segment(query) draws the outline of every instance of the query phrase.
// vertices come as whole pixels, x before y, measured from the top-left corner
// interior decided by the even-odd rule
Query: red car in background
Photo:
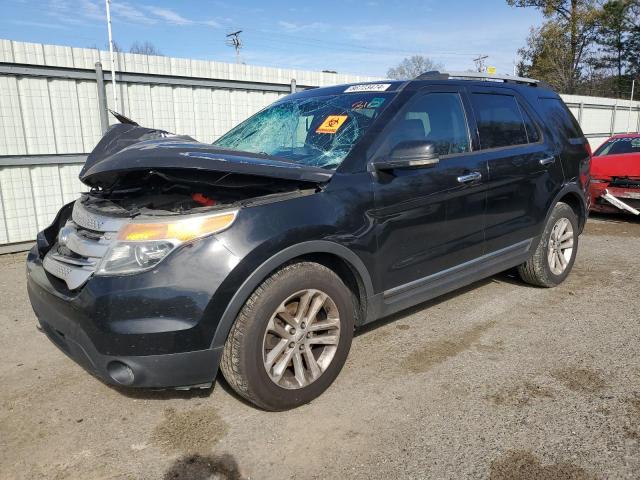
[[[640,133],[633,134],[621,134],[611,137],[598,148],[593,155],[591,166],[591,210],[599,212],[617,212],[624,211],[640,216]]]

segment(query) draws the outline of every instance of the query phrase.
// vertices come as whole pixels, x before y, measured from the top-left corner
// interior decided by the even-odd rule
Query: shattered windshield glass
[[[301,164],[329,169],[335,169],[342,162],[353,146],[362,136],[390,101],[394,94],[384,93],[358,93],[311,97],[286,100],[268,107],[234,128],[215,142],[216,146],[242,151],[265,154],[278,157]]]

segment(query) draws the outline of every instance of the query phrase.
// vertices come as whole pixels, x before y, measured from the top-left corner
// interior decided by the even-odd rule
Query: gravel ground
[[[268,413],[255,409],[232,394],[221,379],[209,392],[116,391],[87,374],[38,333],[25,290],[24,254],[0,256],[0,353],[0,478],[156,479],[167,478],[426,478],[555,479],[640,478],[640,220],[600,217],[589,221],[572,275],[556,289],[540,289],[526,286],[511,275],[502,274],[400,314],[358,332],[347,363],[334,385],[320,398],[296,411]]]

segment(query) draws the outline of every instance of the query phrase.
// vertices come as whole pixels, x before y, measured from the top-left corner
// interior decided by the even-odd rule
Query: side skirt
[[[366,323],[389,315],[424,302],[472,283],[516,266],[528,260],[531,254],[532,245],[537,245],[536,239],[532,238],[482,256],[478,258],[408,283],[390,289],[371,298],[369,312],[377,312],[377,315],[368,316]]]

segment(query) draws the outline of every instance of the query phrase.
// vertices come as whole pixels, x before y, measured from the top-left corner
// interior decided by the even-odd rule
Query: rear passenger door
[[[480,152],[486,158],[488,165],[487,206],[485,218],[485,253],[491,253],[503,249],[518,248],[539,234],[540,226],[546,217],[549,201],[561,188],[563,181],[562,166],[552,142],[544,138],[540,120],[521,95],[514,90],[506,88],[474,87],[468,90],[474,114]]]

